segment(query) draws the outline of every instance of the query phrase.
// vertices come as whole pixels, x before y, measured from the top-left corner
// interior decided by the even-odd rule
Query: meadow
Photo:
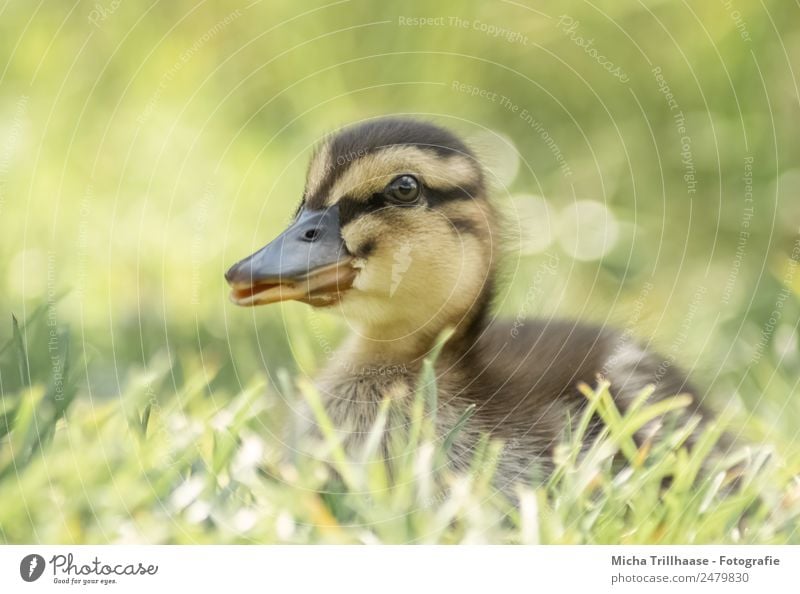
[[[800,7],[788,1],[681,3],[672,1],[371,3],[366,1],[149,3],[98,1],[39,6],[17,1],[0,5],[0,430],[0,542],[17,543],[800,543],[800,137],[797,133]],[[460,131],[484,158],[505,215],[509,243],[497,313],[510,319],[570,317],[620,327],[689,373],[718,417],[691,451],[684,446],[692,426],[677,426],[642,446],[631,436],[654,415],[675,415],[688,404],[682,394],[656,405],[640,404],[622,416],[609,398],[614,385],[581,386],[592,412],[602,416],[608,428],[581,456],[582,431],[566,436],[556,453],[557,472],[542,484],[520,484],[513,501],[491,488],[492,467],[505,444],[486,438],[466,474],[442,464],[449,443],[432,438],[436,390],[417,393],[412,438],[394,452],[396,471],[388,475],[372,440],[356,458],[346,455],[332,435],[318,441],[293,430],[300,400],[327,426],[312,379],[348,330],[341,320],[296,302],[246,310],[231,305],[223,275],[228,266],[275,236],[296,211],[312,146],[328,133],[352,121],[395,112],[429,118]],[[737,443],[716,456],[714,445],[725,432]]]

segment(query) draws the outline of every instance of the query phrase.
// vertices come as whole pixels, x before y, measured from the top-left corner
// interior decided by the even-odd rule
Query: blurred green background
[[[800,225],[800,147],[797,68],[800,56],[800,9],[789,1],[497,2],[145,2],[102,0],[95,2],[7,2],[0,6],[0,298],[2,343],[11,338],[11,312],[24,321],[39,307],[48,323],[39,342],[25,335],[30,356],[46,367],[55,344],[70,332],[76,398],[97,401],[121,395],[130,376],[167,359],[174,365],[155,397],[167,398],[181,387],[186,367],[220,369],[208,391],[233,394],[262,374],[274,385],[277,370],[312,376],[345,330],[341,321],[295,303],[244,311],[229,304],[223,274],[228,265],[263,245],[283,227],[299,202],[311,147],[324,135],[347,123],[384,114],[415,114],[450,126],[470,139],[495,175],[496,196],[509,214],[508,284],[497,298],[501,313],[576,317],[622,326],[662,350],[668,363],[687,367],[718,408],[732,407],[753,419],[751,436],[798,452],[800,354],[798,348]],[[24,382],[7,348],[0,363],[3,394],[17,393]],[[541,273],[555,259],[556,273]]]

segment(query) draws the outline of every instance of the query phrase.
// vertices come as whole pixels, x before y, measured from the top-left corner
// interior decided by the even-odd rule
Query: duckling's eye
[[[410,175],[403,175],[394,179],[387,187],[385,193],[395,201],[408,204],[416,201],[420,193],[420,189],[419,184],[416,178]]]

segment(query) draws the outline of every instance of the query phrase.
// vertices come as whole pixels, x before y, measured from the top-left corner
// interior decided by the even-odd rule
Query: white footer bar
[[[505,592],[570,592],[574,591],[609,592],[767,592],[771,594],[800,592],[800,547],[780,546],[654,546],[648,547],[582,546],[128,546],[54,546],[0,545],[0,592],[95,592],[124,593],[159,592],[174,588],[197,588],[201,591],[250,592],[290,592],[412,594],[455,591],[459,594]]]

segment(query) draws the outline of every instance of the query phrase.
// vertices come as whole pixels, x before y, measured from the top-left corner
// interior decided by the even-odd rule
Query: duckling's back
[[[504,440],[505,445],[498,463],[498,484],[510,484],[521,479],[543,477],[551,470],[553,447],[563,440],[570,420],[578,418],[587,401],[576,386],[580,383],[595,385],[600,377],[607,379],[618,406],[624,411],[633,399],[648,385],[655,385],[654,400],[683,393],[695,394],[685,375],[656,354],[646,350],[630,337],[615,329],[563,320],[531,320],[522,323],[494,321],[469,342],[450,350],[439,360],[440,422],[444,431],[470,404],[476,404],[475,411],[452,452],[455,465],[465,464],[481,435],[487,432]],[[599,419],[590,429],[590,438],[600,427]],[[703,411],[695,405],[688,414]]]

